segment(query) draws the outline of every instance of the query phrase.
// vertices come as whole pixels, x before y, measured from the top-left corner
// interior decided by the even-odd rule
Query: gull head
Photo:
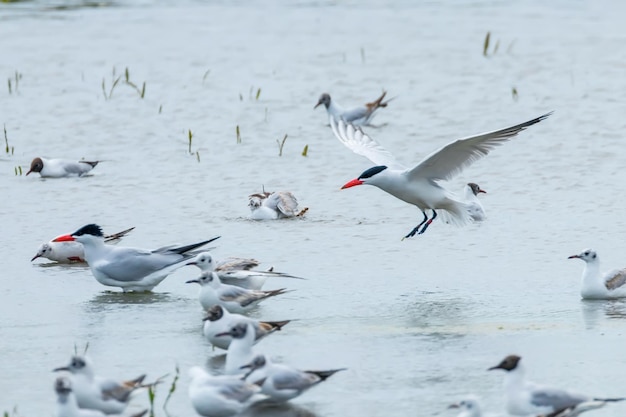
[[[222,318],[224,314],[224,308],[220,305],[215,304],[206,311],[207,312],[207,316],[202,320],[205,321],[212,321],[210,322],[216,321]]]
[[[261,368],[265,366],[267,362],[265,355],[260,354],[260,355],[255,356],[251,362],[247,364],[240,367],[240,369],[249,369],[252,371]]]
[[[195,265],[203,271],[214,271],[215,267],[214,261],[211,254],[208,252],[202,252],[197,255],[194,259],[185,265]]]
[[[215,288],[220,286],[221,282],[218,276],[213,272],[203,272],[197,279],[191,280],[186,281],[186,283],[196,283],[202,286],[209,286]]]
[[[585,249],[580,253],[576,255],[569,256],[568,259],[573,259],[575,258],[580,259],[588,263],[598,261],[598,256],[596,252],[590,249]]]
[[[263,199],[257,195],[253,195],[249,197],[249,201],[248,205],[251,211],[254,211],[262,206]]]
[[[474,183],[468,183],[467,186],[471,188],[472,193],[476,196],[480,193],[486,193],[486,191],[482,190],[478,184]]]
[[[519,362],[521,359],[521,357],[516,355],[510,355],[506,357],[497,365],[488,369],[489,370],[493,370],[500,369],[504,370],[508,372],[515,370],[518,366]]]
[[[350,181],[341,187],[341,189],[345,189],[364,184],[369,184],[377,186],[381,184],[385,180],[380,180],[385,177],[387,166],[377,166],[370,168],[365,171],[356,179]]]
[[[234,339],[243,339],[246,335],[249,330],[253,332],[252,325],[248,323],[240,322],[232,327],[229,331],[217,334],[216,335],[217,337],[226,336],[230,336]]]
[[[323,104],[327,109],[330,105],[331,101],[331,98],[329,94],[325,93],[323,93],[320,97],[317,103],[314,107],[314,109]]]
[[[52,248],[51,247],[48,243],[43,243],[45,244],[40,245],[35,256],[31,259],[31,262],[40,257],[46,257],[46,254],[52,252]]]
[[[63,376],[59,376],[55,381],[54,387],[56,393],[59,397],[59,399],[64,403],[67,397],[72,391],[71,382],[69,378]]]
[[[54,372],[65,371],[69,372],[73,374],[91,374],[92,372],[90,361],[85,357],[76,355],[71,358],[70,362],[67,366],[56,368],[52,371]]]
[[[29,171],[26,174],[26,176],[30,174],[32,172],[41,172],[44,166],[42,159],[39,157],[37,157],[32,160]]]

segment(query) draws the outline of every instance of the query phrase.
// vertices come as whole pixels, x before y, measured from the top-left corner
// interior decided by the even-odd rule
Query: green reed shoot
[[[149,414],[150,417],[154,417],[154,402],[156,394],[156,385],[152,385],[148,387],[148,394],[150,407]]]
[[[512,89],[512,96],[513,100],[517,101],[519,99],[518,94],[518,92],[516,88],[514,86]]]
[[[202,78],[202,83],[204,84],[206,79],[210,73],[211,71],[209,68],[204,74]]]
[[[14,146],[9,146],[8,137],[7,135],[6,124],[4,126],[4,130],[5,148],[5,153],[8,155],[14,155]]]
[[[162,112],[162,107],[164,106],[160,105],[159,108],[158,113],[161,114]]]
[[[175,375],[174,377],[167,396],[165,400],[163,405],[163,409],[166,413],[167,415],[167,406],[171,397],[176,390],[178,379],[179,381],[180,371],[178,365],[176,365],[175,371]]]
[[[236,143],[238,144],[242,143],[240,128],[238,124],[236,127]]]
[[[257,100],[258,102],[261,92],[261,88],[258,88],[257,91],[255,98],[255,100]]]
[[[279,139],[276,140],[278,144],[279,148],[279,156],[282,156],[283,148],[286,141],[289,135],[285,134],[283,139],[281,140],[283,141],[277,140]]]
[[[363,47],[360,48],[361,60],[363,64],[366,62],[365,54],[365,51]]]
[[[189,128],[188,133],[188,153],[191,154],[192,154],[191,148],[192,146],[192,142],[193,134],[191,130]]]
[[[309,144],[305,145],[304,150],[303,148],[302,155],[303,157],[307,157],[308,155],[308,145]]]
[[[490,42],[490,32],[487,32],[484,42],[483,49],[483,55],[486,57],[488,54],[488,50]]]

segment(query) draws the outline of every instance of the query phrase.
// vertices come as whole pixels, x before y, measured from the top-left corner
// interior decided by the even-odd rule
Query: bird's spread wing
[[[553,407],[554,410],[560,410],[571,407],[590,399],[580,394],[573,394],[563,390],[547,388],[542,387],[532,391],[531,396],[531,403],[536,406]]]
[[[534,119],[511,127],[466,138],[457,140],[446,145],[428,156],[415,167],[407,172],[410,178],[426,178],[434,180],[448,180],[457,175],[474,162],[488,154],[491,150],[509,140],[525,129],[545,119],[553,113],[550,112]]]
[[[626,284],[626,267],[625,269],[610,271],[605,277],[605,285],[608,290],[615,290],[624,287],[624,284]]]
[[[297,200],[294,195],[290,192],[286,191],[279,191],[281,192],[276,192],[271,195],[269,199],[276,198],[276,208],[282,213],[287,216],[295,216],[298,204]]]
[[[289,390],[291,389],[300,391],[308,388],[320,381],[320,378],[315,375],[293,369],[281,369],[272,375],[272,380],[276,389],[279,390]]]
[[[173,254],[153,253],[144,250],[131,248],[116,248],[110,255],[107,260],[98,262],[93,266],[113,280],[130,282],[135,281],[139,281],[146,276],[154,272],[176,263],[183,259],[182,255]]]
[[[256,267],[260,264],[258,260],[246,258],[228,258],[224,260],[219,262],[218,263],[215,269],[216,272],[238,271],[243,270],[250,270]]]
[[[404,169],[405,167],[397,161],[394,156],[377,142],[362,131],[361,129],[350,124],[346,124],[343,120],[338,120],[330,115],[330,125],[337,139],[349,149],[357,154],[365,157],[377,165],[384,165],[393,169]]]

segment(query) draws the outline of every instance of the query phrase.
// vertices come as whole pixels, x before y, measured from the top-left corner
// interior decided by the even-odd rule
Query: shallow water
[[[258,345],[259,350],[301,368],[349,368],[280,410],[280,415],[361,416],[455,415],[444,408],[466,393],[480,394],[489,410],[501,409],[501,374],[485,372],[509,353],[522,355],[533,379],[601,396],[624,396],[626,360],[623,355],[626,306],[624,302],[583,302],[577,294],[583,263],[565,259],[587,246],[599,251],[605,269],[623,266],[623,147],[626,51],[623,3],[559,1],[387,2],[182,2],[175,5],[159,1],[103,3],[104,7],[58,7],[59,2],[0,4],[0,76],[22,75],[16,92],[0,87],[0,111],[14,155],[0,154],[0,190],[5,197],[0,212],[4,272],[0,285],[1,412],[17,405],[20,416],[50,415],[55,407],[51,369],[66,364],[75,346],[89,345],[89,353],[103,374],[130,378],[147,371],[150,380],[180,367],[183,375],[169,406],[172,415],[193,415],[186,393],[188,367],[204,363],[217,370],[223,360],[202,337],[197,288],[182,283],[198,274],[189,266],[176,271],[150,294],[118,294],[98,284],[85,267],[28,263],[40,243],[94,221],[110,232],[136,226],[123,245],[152,248],[174,243],[190,243],[221,234],[216,257],[249,256],[309,280],[274,280],[265,287],[297,290],[263,304],[253,315],[269,320],[299,319]],[[384,87],[396,99],[378,115],[368,132],[409,164],[455,138],[522,122],[554,109],[555,114],[472,166],[448,185],[455,189],[472,180],[489,192],[483,199],[489,220],[460,229],[436,222],[423,237],[399,241],[422,218],[418,211],[369,186],[340,191],[339,187],[371,165],[348,151],[331,134],[324,111],[311,109],[325,90],[346,105],[374,99]],[[247,221],[247,194],[267,190],[290,189],[310,211],[305,219],[279,222]],[[56,180],[13,175],[17,165],[25,171],[33,156],[104,159],[88,178]],[[109,100],[103,97],[102,82],[110,92],[113,67],[117,78],[128,67],[131,82],[147,86],[144,100],[128,85],[118,84]],[[599,417],[624,416],[626,405],[615,404],[593,413]],[[486,59],[482,54],[486,32],[499,49]],[[142,393],[132,404],[139,410],[148,400]],[[288,134],[281,158],[276,142]],[[188,130],[193,131],[192,153],[188,153]],[[157,393],[157,405],[165,398],[166,386]],[[277,414],[277,410],[254,410],[252,414]]]

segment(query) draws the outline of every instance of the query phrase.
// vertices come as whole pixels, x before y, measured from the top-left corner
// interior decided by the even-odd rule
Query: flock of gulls
[[[294,399],[343,369],[301,370],[285,364],[273,362],[269,356],[260,352],[255,344],[289,324],[291,320],[275,321],[257,320],[245,315],[260,303],[285,293],[285,288],[268,291],[261,289],[268,278],[302,279],[287,273],[257,269],[260,263],[253,259],[230,258],[217,262],[206,246],[218,237],[182,246],[171,245],[151,250],[117,245],[133,228],[106,236],[99,225],[89,223],[70,234],[61,235],[40,246],[32,261],[42,257],[58,263],[81,262],[87,263],[94,278],[102,285],[121,288],[123,292],[150,292],[176,269],[190,265],[200,269],[199,277],[186,281],[199,286],[198,300],[205,312],[203,319],[203,334],[213,347],[227,351],[223,374],[213,375],[205,367],[195,366],[187,371],[191,380],[188,393],[191,404],[198,414],[208,417],[225,417],[235,415],[252,406],[269,406]],[[353,152],[370,160],[374,165],[344,185],[342,189],[363,185],[373,185],[397,198],[418,208],[422,217],[403,239],[423,234],[437,218],[458,226],[485,220],[485,211],[478,197],[483,191],[477,183],[468,183],[459,194],[449,190],[441,183],[453,178],[469,166],[523,131],[549,117],[549,113],[513,126],[453,141],[427,156],[415,166],[405,166],[361,128],[370,124],[377,110],[388,105],[385,91],[379,98],[362,106],[346,109],[333,100],[329,94],[323,94],[315,107],[323,105],[328,112],[331,129],[337,139]],[[162,381],[144,382],[145,375],[129,380],[103,378],[87,356],[75,354],[66,365],[54,370],[61,373],[53,385],[57,396],[57,417],[91,417],[123,415],[134,393],[138,390],[154,386]],[[520,356],[510,355],[489,370],[505,371],[504,393],[507,414],[517,416],[572,417],[625,398],[598,398],[535,384],[526,380]],[[626,269],[600,274],[598,253],[588,249],[572,257],[585,261],[581,291],[582,298],[605,299],[626,297]],[[309,208],[299,208],[296,197],[289,191],[266,192],[249,195],[250,218],[256,220],[275,220],[303,216]],[[36,157],[27,172],[55,178],[88,175],[100,161],[71,161]],[[483,413],[478,398],[470,396],[449,407],[459,409],[458,417],[482,417]],[[144,410],[131,416],[140,417],[148,411]]]

